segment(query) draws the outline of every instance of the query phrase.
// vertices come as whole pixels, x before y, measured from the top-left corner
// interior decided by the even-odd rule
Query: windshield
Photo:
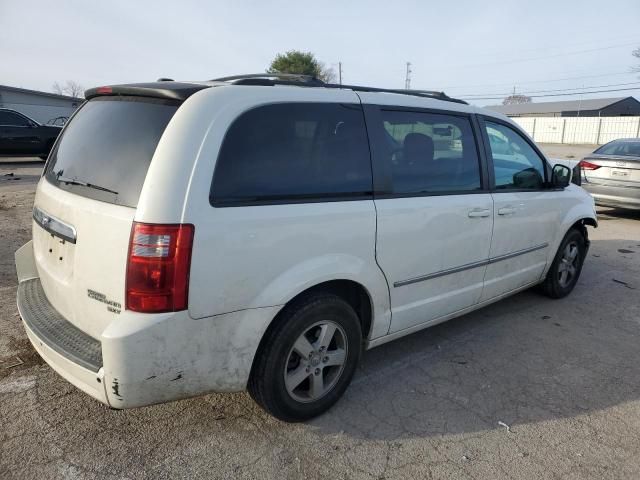
[[[149,165],[161,136],[178,107],[174,102],[136,97],[99,97],[85,103],[67,126],[51,157],[45,173],[46,180],[62,189],[87,197],[102,201],[136,208]]]

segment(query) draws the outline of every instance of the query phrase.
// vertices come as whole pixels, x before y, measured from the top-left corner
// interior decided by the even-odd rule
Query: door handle
[[[470,210],[468,213],[468,217],[474,218],[483,217],[489,217],[491,213],[489,209],[473,209],[475,210]]]
[[[516,211],[516,209],[512,207],[505,207],[498,209],[498,215],[510,215],[515,213]]]

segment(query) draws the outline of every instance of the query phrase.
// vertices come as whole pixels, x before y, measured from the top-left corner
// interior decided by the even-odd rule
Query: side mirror
[[[552,170],[552,177],[551,181],[552,187],[557,188],[565,188],[570,185],[571,179],[571,169],[564,165],[560,164],[556,164]]]

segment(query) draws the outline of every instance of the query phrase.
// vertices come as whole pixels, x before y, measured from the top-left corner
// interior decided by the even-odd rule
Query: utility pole
[[[412,71],[410,67],[411,67],[411,63],[410,62],[406,62],[406,70],[405,85],[405,89],[408,90],[410,89],[410,85],[411,79],[410,74],[411,76]]]
[[[339,84],[342,85],[342,62],[338,62],[338,66],[339,80]]]

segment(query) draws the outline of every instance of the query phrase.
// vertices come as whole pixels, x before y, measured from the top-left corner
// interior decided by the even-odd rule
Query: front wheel
[[[564,238],[542,285],[542,289],[545,294],[552,298],[562,298],[568,295],[572,291],[576,284],[580,275],[586,253],[586,240],[582,232],[576,229],[571,229]]]
[[[267,334],[256,357],[248,385],[248,390],[253,399],[270,414],[284,421],[301,421],[320,415],[338,401],[350,383],[360,358],[362,337],[359,319],[352,307],[337,295],[320,293],[305,298],[286,307],[273,329]]]

